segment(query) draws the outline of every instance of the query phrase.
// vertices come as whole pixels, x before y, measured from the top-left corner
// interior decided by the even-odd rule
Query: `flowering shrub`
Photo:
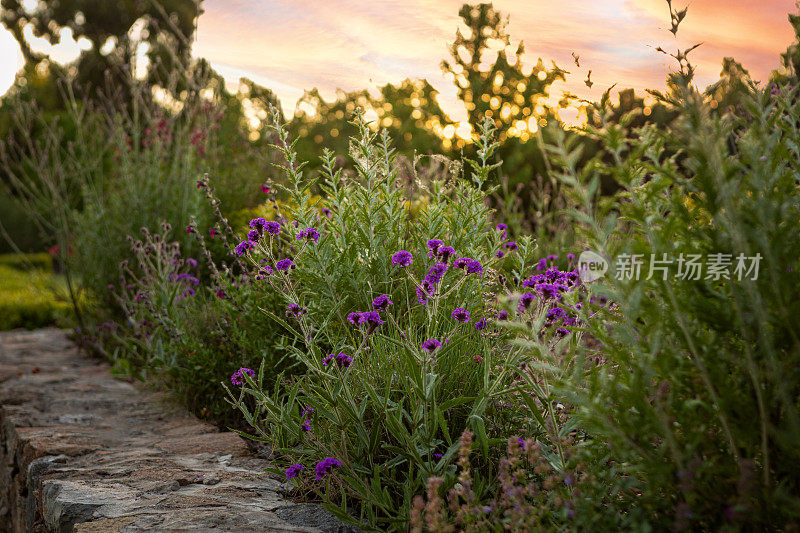
[[[275,298],[250,286],[236,263],[219,269],[196,226],[191,226],[203,254],[200,260],[183,256],[178,242],[170,241],[171,227],[165,223],[155,235],[143,227],[141,240],[129,239],[134,260],[121,262],[119,281],[107,288],[126,318],[121,321],[106,321],[97,330],[97,335],[85,336],[108,353],[115,354],[116,370],[132,373],[155,384],[165,384],[180,395],[188,406],[199,415],[219,423],[241,425],[240,419],[234,416],[224,399],[225,393],[219,386],[219,376],[229,374],[232,385],[243,385],[243,374],[256,375],[248,366],[258,366],[262,360],[269,362],[267,376],[271,378],[292,366],[290,361],[277,357],[282,331],[280,325],[268,319],[259,309],[260,305],[276,306]],[[202,275],[200,271],[205,263],[211,274]],[[224,241],[226,232],[222,232],[216,239]],[[217,297],[222,291],[226,298]]]
[[[533,247],[526,237],[509,245],[507,230],[495,227],[485,206],[485,180],[493,166],[488,164],[493,148],[490,125],[485,127],[480,142],[480,161],[470,162],[471,178],[430,183],[427,206],[417,214],[404,208],[404,190],[396,184],[392,150],[385,134],[377,135],[359,120],[360,137],[353,142],[358,179],[343,180],[330,153],[324,154],[324,178],[305,177],[283,129],[278,125],[289,186],[279,188],[295,208],[287,214],[276,208],[276,223],[256,218],[236,249],[260,284],[271,287],[284,298],[283,312],[266,311],[299,341],[292,354],[306,371],[291,382],[274,385],[263,377],[264,364],[256,377],[241,375],[246,384],[230,389],[232,402],[239,407],[260,438],[272,444],[286,481],[319,495],[347,520],[352,510],[360,523],[382,528],[401,528],[410,511],[413,495],[423,490],[430,475],[454,478],[459,435],[466,429],[473,431],[483,470],[492,471],[492,461],[509,435],[542,434],[543,426],[526,411],[543,407],[511,393],[524,382],[526,347],[510,343],[510,334],[498,325],[512,314],[524,321],[545,319],[545,313],[577,287],[577,274],[550,268],[534,276]],[[556,325],[578,325],[565,313],[548,317],[548,343],[557,343],[570,332],[558,333]],[[314,187],[324,190],[330,219],[308,200]],[[524,279],[529,296],[526,304],[515,294]]]

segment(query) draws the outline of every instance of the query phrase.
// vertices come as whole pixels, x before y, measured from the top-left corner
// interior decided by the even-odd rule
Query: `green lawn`
[[[52,272],[49,259],[45,254],[35,254],[26,257],[15,254],[0,255],[0,330],[23,328],[32,329],[55,324],[60,319],[68,315],[71,309],[66,296],[66,289],[63,277]]]

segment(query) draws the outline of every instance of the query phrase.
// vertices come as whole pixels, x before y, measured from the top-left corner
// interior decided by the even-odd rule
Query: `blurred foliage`
[[[68,74],[78,87],[105,87],[108,73],[119,82],[124,78],[124,70],[135,64],[135,55],[145,51],[150,66],[148,75],[155,79],[175,69],[174,60],[179,57],[184,65],[188,63],[196,18],[201,14],[200,2],[195,0],[166,0],[152,1],[130,0],[44,0],[33,3],[16,0],[3,0],[0,4],[0,21],[12,34],[19,45],[26,63],[21,81],[27,81],[32,74],[34,80],[48,70],[53,81],[59,78],[61,68],[49,61],[47,55],[35,50],[30,41],[30,37],[44,39],[51,45],[57,45],[65,38],[70,38],[81,44],[87,44],[80,56],[68,69]]]

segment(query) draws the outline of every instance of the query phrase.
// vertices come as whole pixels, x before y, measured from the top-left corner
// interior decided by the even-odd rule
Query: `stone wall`
[[[264,474],[269,463],[253,454],[243,439],[234,433],[222,432],[168,403],[165,397],[144,391],[141,387],[111,377],[107,364],[80,355],[61,330],[50,329],[31,332],[0,332],[0,531],[137,531],[146,530],[243,531],[350,531],[320,506],[293,502],[285,496],[280,482]]]

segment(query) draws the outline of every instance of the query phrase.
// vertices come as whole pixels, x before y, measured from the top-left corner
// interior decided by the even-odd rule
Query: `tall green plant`
[[[579,154],[564,140],[550,147],[550,155],[564,164],[561,179],[573,189],[582,211],[574,213],[582,224],[587,244],[617,266],[599,284],[599,288],[613,303],[600,320],[587,323],[588,332],[601,343],[600,356],[603,363],[565,383],[564,393],[575,407],[596,451],[606,449],[631,487],[623,493],[630,520],[650,527],[705,530],[723,527],[780,528],[795,524],[800,514],[800,473],[796,443],[800,437],[799,319],[797,314],[800,201],[798,186],[798,90],[785,86],[771,94],[751,85],[740,114],[715,116],[691,84],[691,68],[682,63],[664,100],[680,114],[670,130],[642,127],[636,140],[624,136],[615,124],[590,130],[604,141],[611,164],[598,160],[581,170],[574,166]],[[623,189],[614,202],[595,201],[600,173],[611,173]],[[701,273],[691,270],[691,258],[700,263]],[[667,271],[649,269],[653,265],[667,267]]]
[[[507,343],[508,335],[496,327],[497,315],[506,302],[498,298],[504,279],[520,278],[534,248],[527,238],[504,246],[507,256],[497,257],[506,232],[491,227],[485,201],[486,180],[493,166],[488,163],[495,146],[487,123],[479,140],[478,161],[469,161],[470,177],[432,182],[418,210],[406,203],[388,135],[374,133],[363,120],[355,123],[360,134],[351,143],[357,178],[344,181],[335,167],[333,154],[325,153],[322,178],[305,176],[284,130],[278,127],[288,180],[284,192],[291,197],[292,213],[283,213],[278,222],[253,219],[253,231],[236,248],[285,300],[285,312],[270,314],[300,341],[292,353],[307,373],[292,382],[272,384],[264,379],[265,367],[251,377],[244,369],[233,380],[243,385],[230,396],[260,438],[270,443],[286,469],[286,479],[324,499],[339,516],[350,520],[351,511],[365,528],[404,529],[414,495],[424,489],[428,476],[447,476],[449,485],[455,483],[455,458],[461,433],[467,428],[474,432],[483,470],[492,470],[493,460],[510,434],[532,433],[540,427],[508,400],[509,387],[513,389],[523,349]],[[312,202],[310,192],[317,184],[327,193],[324,207]],[[255,410],[245,405],[245,399],[256,400]]]

